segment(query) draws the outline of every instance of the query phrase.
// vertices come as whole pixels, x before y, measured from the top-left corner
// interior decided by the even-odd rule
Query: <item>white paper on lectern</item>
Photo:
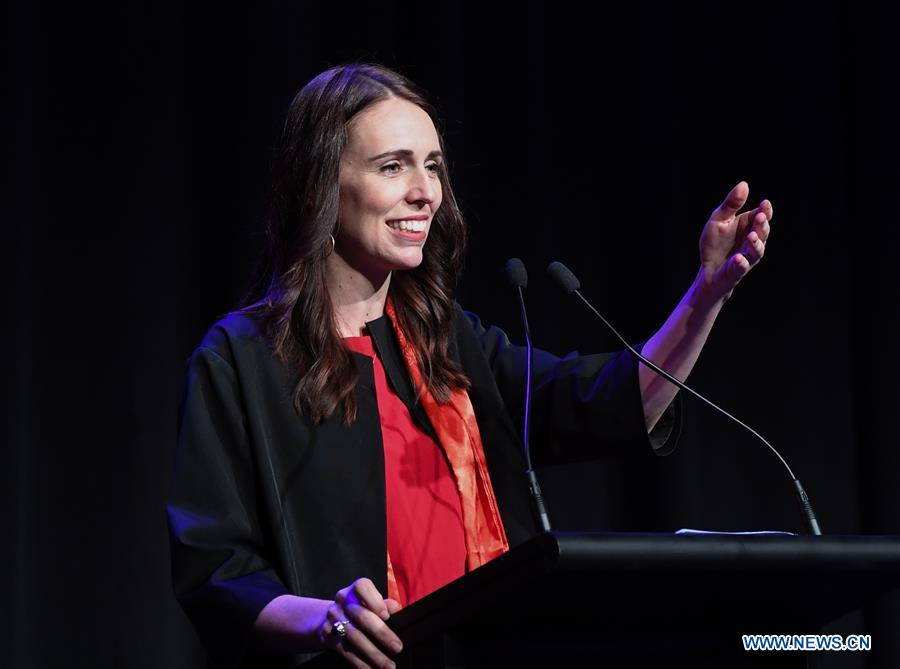
[[[674,533],[677,535],[727,535],[731,536],[735,535],[739,536],[772,535],[780,535],[797,536],[797,533],[785,531],[770,530],[748,531],[724,531],[706,530],[686,528],[681,528]]]

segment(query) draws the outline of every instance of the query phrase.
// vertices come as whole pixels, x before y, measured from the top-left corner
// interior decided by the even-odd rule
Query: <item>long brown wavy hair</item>
[[[310,80],[293,99],[272,162],[265,249],[250,291],[250,303],[243,311],[259,316],[280,360],[300,375],[292,396],[295,411],[317,424],[341,406],[345,424],[355,420],[357,409],[354,391],[358,374],[352,356],[340,336],[325,278],[325,259],[332,248],[331,235],[335,234],[339,215],[339,170],[351,120],[365,109],[392,96],[409,101],[428,113],[438,131],[440,149],[445,156],[439,175],[444,199],[435,213],[420,267],[393,272],[389,289],[399,323],[413,347],[427,388],[439,403],[449,401],[452,390],[470,387],[468,379],[449,356],[449,341],[454,315],[454,290],[462,267],[468,231],[448,179],[446,152],[437,113],[418,87],[400,74],[377,64],[355,64],[333,67]]]

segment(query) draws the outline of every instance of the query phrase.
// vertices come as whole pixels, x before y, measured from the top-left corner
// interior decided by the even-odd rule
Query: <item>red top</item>
[[[374,377],[384,445],[388,541],[388,550],[402,605],[406,606],[464,574],[466,562],[466,547],[460,499],[453,474],[439,445],[415,424],[405,404],[388,384],[382,364],[375,352],[370,336],[344,338],[349,349],[373,358]]]

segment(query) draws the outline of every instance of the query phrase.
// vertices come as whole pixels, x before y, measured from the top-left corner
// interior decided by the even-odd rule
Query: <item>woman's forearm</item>
[[[647,358],[679,380],[685,380],[693,368],[708,337],[709,333],[724,302],[723,298],[708,300],[704,292],[704,271],[702,267],[692,285],[663,325],[646,343],[642,352]],[[676,395],[678,388],[644,365],[639,363],[639,383],[648,433],[652,429]]]

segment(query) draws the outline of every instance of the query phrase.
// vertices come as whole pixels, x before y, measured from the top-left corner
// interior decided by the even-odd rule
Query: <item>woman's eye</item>
[[[395,174],[402,169],[401,163],[394,162],[393,163],[389,163],[381,167],[382,172],[390,174]],[[439,173],[442,168],[442,163],[432,163],[425,166],[425,169],[433,173]]]

